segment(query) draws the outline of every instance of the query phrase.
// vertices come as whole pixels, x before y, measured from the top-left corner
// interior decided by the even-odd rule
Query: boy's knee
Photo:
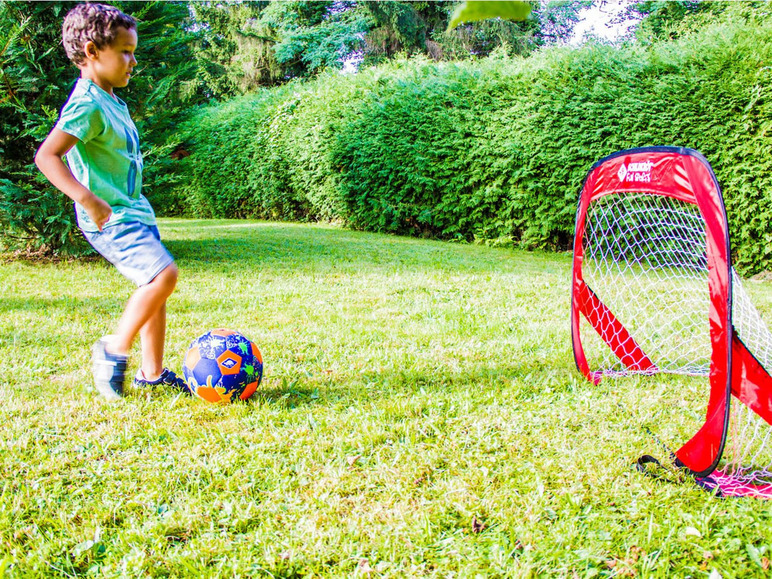
[[[175,263],[172,263],[163,270],[156,277],[152,282],[164,286],[170,295],[176,285],[178,277],[178,269]]]
[[[172,262],[164,271],[169,273],[168,274],[174,281],[176,283],[178,276],[179,272],[176,263]]]

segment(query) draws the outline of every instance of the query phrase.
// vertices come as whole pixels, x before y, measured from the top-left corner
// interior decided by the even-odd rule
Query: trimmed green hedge
[[[463,240],[493,240],[529,247],[569,248],[571,242],[578,191],[590,166],[600,158],[622,148],[653,145],[678,145],[698,149],[710,160],[724,191],[734,245],[736,266],[746,274],[772,268],[772,114],[772,19],[758,14],[751,19],[734,13],[696,33],[668,43],[620,47],[597,45],[547,50],[528,59],[491,58],[471,63],[433,63],[421,60],[404,61],[346,76],[331,73],[307,84],[293,84],[198,110],[184,132],[185,147],[193,154],[178,165],[187,176],[186,196],[191,214],[224,217],[263,217],[281,219],[332,219],[362,229]]]

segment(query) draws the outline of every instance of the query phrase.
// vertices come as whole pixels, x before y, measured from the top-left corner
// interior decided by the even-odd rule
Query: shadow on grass
[[[451,275],[509,273],[565,276],[569,270],[569,260],[545,253],[489,248],[343,230],[330,227],[258,222],[166,220],[163,225],[165,242],[180,264],[183,277],[209,272],[222,279],[226,295],[250,277],[252,271],[276,270],[283,277],[299,271],[364,272],[390,281],[395,271],[440,271],[440,281]],[[464,367],[446,368],[430,362],[422,362],[419,367],[402,369],[396,364],[380,370],[347,370],[338,374],[308,376],[303,373],[269,377],[255,395],[254,400],[294,407],[321,404],[337,406],[395,397],[407,397],[424,392],[463,392],[471,389],[497,391],[517,384],[517,397],[537,395],[546,384],[555,391],[571,381],[566,377],[569,361],[557,360],[557,369],[537,361],[538,352],[513,352],[510,358],[499,360],[484,359]],[[101,297],[77,297],[71,296],[48,298],[14,296],[0,297],[0,312],[43,312],[50,318],[62,316],[86,320],[103,313],[112,320],[116,313],[116,302],[122,307],[125,300],[108,291]],[[192,291],[184,302],[178,297],[174,307],[180,316],[193,309],[212,316],[220,314],[218,308],[236,308],[228,301],[208,300]],[[366,331],[382,331],[381,324],[396,323],[385,317]],[[417,292],[437,292],[420,282],[414,286]],[[461,303],[465,296],[460,292],[446,298]],[[362,311],[367,312],[368,302],[362,302]]]
[[[0,313],[13,312],[45,312],[47,316],[53,317],[53,312],[57,310],[68,312],[69,317],[83,316],[87,318],[92,317],[97,312],[103,312],[107,314],[114,314],[116,305],[125,303],[125,298],[113,296],[109,297],[97,298],[74,298],[70,297],[48,298],[0,298]],[[127,282],[127,288],[131,289]]]
[[[205,222],[186,222],[183,227],[172,228],[163,241],[184,269],[186,264],[224,267],[235,271],[252,268],[303,269],[342,267],[360,270],[365,269],[402,267],[468,271],[498,271],[505,267],[527,272],[555,273],[555,255],[544,252],[525,252],[518,250],[483,247],[329,228],[277,223],[249,222]],[[528,260],[518,259],[524,255],[528,255]]]

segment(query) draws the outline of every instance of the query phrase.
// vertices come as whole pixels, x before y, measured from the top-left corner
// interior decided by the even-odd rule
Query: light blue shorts
[[[82,232],[89,243],[123,275],[139,286],[148,284],[175,260],[161,242],[159,230],[156,226],[149,226],[137,221],[132,222],[120,223],[106,227],[100,232]]]

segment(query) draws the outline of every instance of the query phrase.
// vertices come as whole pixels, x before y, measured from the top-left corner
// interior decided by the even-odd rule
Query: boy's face
[[[138,41],[136,30],[117,27],[116,36],[112,43],[100,49],[90,42],[85,46],[86,60],[83,64],[83,72],[98,85],[111,94],[114,87],[124,87],[128,85],[133,69],[137,62],[134,56]]]

